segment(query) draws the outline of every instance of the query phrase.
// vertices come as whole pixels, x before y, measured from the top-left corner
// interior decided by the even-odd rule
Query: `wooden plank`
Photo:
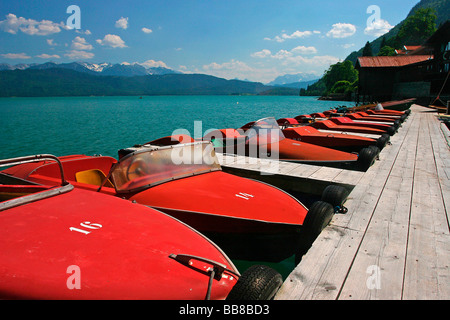
[[[336,299],[346,278],[366,229],[378,202],[380,196],[405,137],[413,121],[409,120],[403,127],[392,139],[393,145],[382,152],[382,161],[377,161],[364,175],[351,193],[346,205],[350,211],[344,215],[335,215],[330,225],[324,229],[303,258],[301,262],[287,278],[277,295],[275,299]],[[414,118],[415,114],[411,113],[410,118]]]
[[[350,170],[342,170],[337,176],[333,178],[332,182],[339,184],[340,183],[347,183],[347,185],[350,181],[353,185],[357,185],[358,183],[364,175],[364,172],[360,171]]]
[[[449,262],[450,258],[449,248],[448,197],[450,193],[448,187],[449,149],[443,142],[443,137],[436,134],[436,124],[431,121],[429,114],[421,113],[425,108],[414,105],[409,119],[392,139],[393,144],[388,152],[383,154],[382,160],[366,172],[352,192],[346,206],[355,212],[345,215],[336,215],[331,224],[321,234],[296,268],[286,280],[276,298],[281,299],[343,299],[352,298],[375,299],[448,299],[450,288]],[[375,291],[369,291],[367,267],[370,263],[381,271],[380,288]],[[417,144],[412,143],[414,137],[418,137]]]
[[[408,234],[408,224],[413,183],[413,176],[416,153],[419,121],[409,131],[403,143],[375,209],[356,256],[338,299],[400,299],[402,295],[404,267],[406,258],[406,250]]]
[[[335,221],[341,226],[362,231],[366,229],[369,220],[377,203],[388,178],[392,171],[393,166],[403,145],[405,139],[412,126],[413,119],[406,124],[402,130],[393,137],[393,143],[388,149],[384,150],[380,153],[380,160],[375,163],[364,175],[360,180],[349,196],[347,207],[351,204],[353,209],[343,217]],[[409,116],[415,118],[414,113]]]
[[[273,185],[288,191],[292,191],[317,195],[321,195],[325,187],[331,184],[341,185],[350,190],[353,189],[354,185],[362,176],[363,172],[327,167],[283,161],[277,161],[266,159],[250,158],[248,157],[218,154],[219,163],[221,163],[223,171],[241,176],[262,181]]]
[[[431,140],[431,136],[435,133],[429,129],[437,123],[430,123],[429,119],[424,119],[425,124],[420,133],[420,141],[414,177],[414,190],[412,199],[411,218],[407,253],[408,257],[406,267],[403,299],[450,299],[450,274],[449,270],[450,254],[450,249],[448,245],[450,237],[448,222],[440,185],[437,175],[437,166],[433,152]]]
[[[341,173],[344,170],[335,168],[329,167],[322,167],[311,175],[310,174],[309,179],[327,181],[331,181]]]
[[[296,166],[295,167],[292,171],[291,170],[288,174],[288,175],[293,176],[298,176],[307,178],[309,177],[316,172],[322,167],[318,166],[304,164],[300,164]]]
[[[433,151],[434,159],[436,163],[438,179],[442,192],[444,203],[446,210],[447,220],[450,221],[450,151],[450,147],[447,143],[445,135],[448,134],[448,130],[446,126],[442,129],[442,125],[435,117],[429,117],[430,129],[430,134]],[[445,132],[442,130],[444,128]]]

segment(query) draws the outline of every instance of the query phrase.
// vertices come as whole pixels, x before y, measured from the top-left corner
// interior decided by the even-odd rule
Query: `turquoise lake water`
[[[117,158],[117,150],[143,143],[171,134],[176,130],[185,129],[192,137],[200,138],[208,129],[221,128],[237,128],[251,121],[270,116],[279,118],[324,111],[347,103],[334,101],[319,101],[314,97],[284,96],[145,96],[141,99],[137,97],[80,97],[48,98],[0,98],[0,115],[1,137],[0,141],[1,159],[45,153],[59,156],[73,154],[84,154],[89,155],[100,154]],[[276,268],[285,278],[295,266],[293,257],[278,264],[264,263]],[[241,272],[256,262],[234,261]]]
[[[277,118],[294,116],[327,110],[345,102],[327,101],[319,101],[314,97],[282,96],[145,96],[141,99],[134,97],[74,97],[40,98],[0,98],[0,124],[2,132],[0,142],[1,158],[5,158],[43,153],[48,153],[60,156],[70,154],[100,154],[116,157],[119,149],[146,142],[172,134],[177,128],[186,130],[194,137],[201,137],[207,129],[220,128],[237,128],[251,121],[270,116]]]

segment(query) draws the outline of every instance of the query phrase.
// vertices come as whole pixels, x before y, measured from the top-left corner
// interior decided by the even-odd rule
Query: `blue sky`
[[[344,59],[349,53],[362,47],[366,41],[372,41],[405,18],[408,12],[419,0],[355,0],[351,1],[255,0],[139,0],[122,1],[88,0],[12,1],[0,0],[0,63],[43,63],[49,61],[62,63],[74,61],[124,63],[139,63],[146,67],[162,66],[188,73],[205,73],[229,79],[237,78],[266,83],[281,75],[302,73],[306,75],[320,77],[331,64]],[[67,19],[72,15],[66,11],[71,4],[80,7],[81,29],[67,29]],[[367,13],[368,7],[377,6]]]

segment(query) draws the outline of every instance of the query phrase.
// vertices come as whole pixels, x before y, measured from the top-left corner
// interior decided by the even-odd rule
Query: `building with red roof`
[[[385,101],[395,99],[418,98],[421,103],[430,104],[437,97],[445,102],[450,99],[450,81],[449,77],[450,55],[450,21],[448,21],[440,28],[421,46],[404,46],[402,50],[398,50],[396,56],[382,56],[358,57],[355,67],[359,72],[359,80],[357,100],[362,102]]]

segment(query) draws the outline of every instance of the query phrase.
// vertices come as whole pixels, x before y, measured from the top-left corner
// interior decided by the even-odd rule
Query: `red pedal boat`
[[[369,114],[375,114],[396,116],[400,116],[404,115],[408,116],[412,110],[408,109],[404,111],[393,110],[385,109],[369,109],[364,111]]]
[[[319,210],[306,207],[295,198],[283,191],[267,184],[222,172],[211,143],[205,142],[197,142],[163,147],[148,147],[125,149],[120,151],[121,156],[118,162],[114,158],[101,156],[95,157],[80,155],[60,157],[67,179],[76,187],[117,196],[160,210],[180,220],[208,236],[233,258],[264,261],[279,261],[298,253],[303,241],[309,242],[311,232],[318,229],[310,217],[320,215],[322,221],[328,222],[335,211],[324,204]],[[58,173],[58,167],[53,163],[42,162],[15,166],[4,170],[8,174],[39,183],[54,183]]]
[[[346,113],[345,116],[353,120],[368,121],[384,122],[395,123],[400,123],[399,119],[391,117],[381,116],[377,117],[377,116],[370,115],[364,112],[358,112],[356,113]]]
[[[347,117],[333,117],[329,119],[329,120],[337,124],[338,125],[345,126],[349,126],[356,127],[354,126],[369,128],[373,128],[383,130],[389,135],[394,135],[397,131],[398,127],[394,125],[380,123],[376,123],[368,121],[355,121]]]
[[[389,135],[385,134],[376,139],[369,138],[355,135],[336,133],[330,133],[322,132],[310,126],[298,126],[294,127],[289,127],[282,130],[285,137],[289,139],[300,141],[329,148],[335,149],[348,152],[358,152],[362,149],[367,147],[374,146],[382,150],[389,141]]]
[[[253,268],[241,276],[230,260],[217,246],[204,236],[185,224],[157,210],[119,198],[78,188],[66,181],[63,168],[56,157],[48,155],[0,160],[0,166],[18,165],[8,169],[31,179],[27,180],[0,172],[0,222],[2,226],[0,237],[0,299],[162,299],[166,300],[199,299],[251,298],[255,295],[264,298],[271,298],[281,283],[281,276],[270,269]],[[263,275],[264,289],[260,290],[251,280],[256,275]],[[69,171],[74,168],[80,157],[70,157],[65,159]],[[104,161],[104,157],[94,158],[89,162]],[[68,178],[74,178],[74,172],[69,172]],[[252,278],[248,272],[256,272]],[[25,168],[32,170],[25,174]],[[29,180],[42,182],[37,184]]]
[[[242,155],[259,158],[265,158],[278,160],[346,168],[365,171],[372,165],[379,151],[372,148],[365,148],[361,150],[359,154],[345,152],[313,144],[286,138],[282,131],[281,131],[277,122],[273,117],[257,120],[252,124],[248,124],[244,126],[250,128],[244,133],[242,129],[234,131],[227,129],[213,131],[208,133],[203,139],[212,141],[215,147],[218,152]]]
[[[375,128],[371,128],[357,125],[352,126],[346,125],[341,125],[337,124],[331,120],[323,120],[319,121],[316,121],[310,124],[309,125],[317,129],[326,130],[330,130],[344,132],[364,133],[371,134],[382,135],[387,133],[392,136],[394,133],[384,130]]]

